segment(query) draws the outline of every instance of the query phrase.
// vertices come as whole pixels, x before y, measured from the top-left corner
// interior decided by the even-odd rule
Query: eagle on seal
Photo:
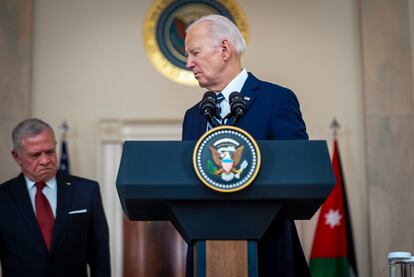
[[[233,152],[227,151],[220,152],[215,149],[216,148],[210,146],[211,154],[212,152],[213,159],[217,166],[221,167],[213,173],[216,175],[219,175],[223,173],[227,174],[234,173],[239,174],[240,172],[241,171],[236,169],[241,160],[242,155],[244,147],[245,146],[241,146],[234,151]]]

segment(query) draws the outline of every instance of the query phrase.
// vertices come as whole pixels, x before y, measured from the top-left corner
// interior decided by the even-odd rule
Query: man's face
[[[51,130],[45,129],[43,132],[35,136],[25,137],[21,140],[21,148],[16,151],[12,151],[12,155],[16,162],[21,168],[25,176],[31,180],[37,182],[41,181],[45,182],[51,179],[57,173],[57,166],[56,143],[54,135]]]
[[[225,64],[222,55],[221,47],[214,44],[207,31],[207,23],[205,22],[193,27],[187,34],[185,40],[185,48],[187,55],[187,62],[186,67],[192,70],[193,73],[198,82],[200,87],[206,88],[214,91],[221,86],[221,72],[223,71]]]

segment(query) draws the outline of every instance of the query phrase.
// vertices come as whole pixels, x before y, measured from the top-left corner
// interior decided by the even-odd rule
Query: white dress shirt
[[[225,98],[220,104],[221,108],[221,117],[224,118],[229,112],[230,114],[230,106],[229,97],[232,92],[237,91],[235,92],[240,92],[244,84],[248,77],[248,74],[246,70],[247,69],[243,69],[221,92]]]
[[[52,210],[53,214],[53,215],[56,219],[57,196],[57,182],[56,177],[52,178],[46,182],[46,186],[43,189],[43,193],[46,197],[48,200]],[[26,184],[30,197],[35,214],[36,214],[35,203],[35,197],[37,190],[35,183],[35,182],[29,179],[25,176]]]

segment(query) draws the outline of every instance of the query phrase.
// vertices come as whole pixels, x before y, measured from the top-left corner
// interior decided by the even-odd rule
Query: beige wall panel
[[[412,202],[414,173],[414,104],[412,80],[412,66],[410,38],[409,1],[405,0],[382,0],[378,1],[366,0],[361,0],[361,15],[364,85],[365,112],[367,144],[367,159],[369,202],[372,276],[387,276],[387,267],[386,258],[389,251],[414,251],[414,232],[412,227],[414,219]]]
[[[17,1],[7,0],[1,0],[0,5],[0,104],[0,183],[15,176],[19,171],[12,158],[10,153],[12,145],[11,138],[11,132],[14,126],[21,120],[30,115],[31,107],[31,88],[32,50],[33,4],[31,0],[21,0]]]

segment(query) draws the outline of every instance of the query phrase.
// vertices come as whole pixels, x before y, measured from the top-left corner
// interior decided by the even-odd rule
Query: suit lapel
[[[207,121],[205,117],[200,113],[198,113],[198,116],[196,120],[196,130],[198,139],[200,137],[206,132],[207,128]]]
[[[57,181],[57,207],[53,233],[52,240],[51,252],[54,250],[63,232],[64,227],[66,223],[69,212],[72,204],[73,196],[73,186],[66,176],[63,176],[58,173],[56,177]]]
[[[257,96],[257,92],[256,91],[259,87],[259,81],[253,74],[249,73],[247,74],[249,75],[240,93],[246,101],[247,103],[247,110],[248,110],[254,101]]]
[[[27,224],[28,228],[42,247],[47,251],[47,248],[43,238],[35,215],[34,208],[31,201],[27,188],[25,179],[23,174],[20,174],[16,179],[15,177],[15,182],[13,186],[11,186],[11,191],[18,210],[21,214],[24,221]]]

